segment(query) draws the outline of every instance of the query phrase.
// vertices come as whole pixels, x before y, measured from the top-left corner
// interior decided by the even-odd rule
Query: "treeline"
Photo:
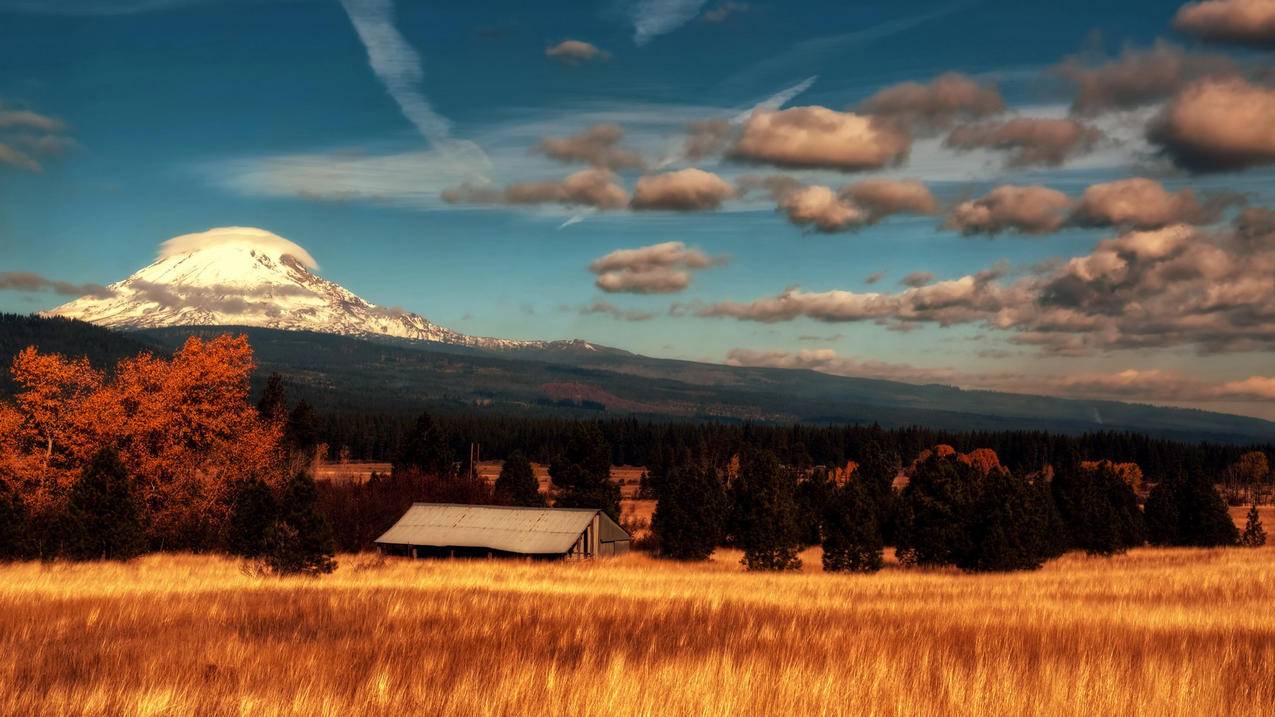
[[[220,337],[206,342],[193,337],[168,360],[146,353],[120,360],[109,374],[86,361],[25,349],[14,358],[10,373],[17,389],[13,403],[0,402],[0,558],[127,559],[148,551],[221,551],[249,558],[264,569],[279,573],[321,573],[333,569],[331,529],[318,508],[318,495],[298,429],[307,423],[301,406],[288,415],[277,384],[255,408],[249,401],[249,379],[254,368],[251,350],[244,338]]]
[[[915,427],[888,429],[860,426],[785,425],[678,422],[626,418],[584,421],[595,426],[610,449],[613,464],[646,466],[686,450],[721,464],[746,447],[768,450],[784,463],[800,469],[818,465],[838,466],[861,455],[868,443],[880,443],[899,455],[913,456],[933,445],[946,444],[966,453],[982,447],[994,450],[1005,467],[1017,472],[1031,472],[1073,453],[1083,456],[1137,464],[1150,476],[1165,475],[1182,467],[1220,476],[1245,453],[1259,450],[1275,462],[1275,445],[1245,446],[1174,441],[1125,432],[1098,432],[1072,436],[1036,431],[954,432]],[[539,463],[549,463],[563,447],[577,421],[564,419],[435,414],[434,419],[446,436],[452,453],[463,456],[471,444],[480,445],[485,458],[502,459],[518,450]],[[315,429],[329,460],[395,461],[416,417],[336,411],[317,415]]]

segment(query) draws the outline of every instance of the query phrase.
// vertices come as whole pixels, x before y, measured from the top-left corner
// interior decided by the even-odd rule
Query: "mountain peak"
[[[387,336],[483,348],[537,348],[544,343],[468,336],[434,324],[420,315],[400,309],[373,305],[341,286],[317,275],[318,263],[303,247],[264,229],[245,227],[224,227],[175,237],[163,243],[155,261],[127,278],[109,285],[104,296],[84,296],[54,309],[47,314],[78,319],[112,328],[145,329],[178,326],[249,326],[330,333],[353,336]]]

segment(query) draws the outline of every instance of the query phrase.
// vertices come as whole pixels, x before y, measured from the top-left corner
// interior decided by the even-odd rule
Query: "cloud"
[[[907,132],[890,123],[871,117],[848,112],[839,112],[820,106],[808,106],[776,111],[757,110],[749,117],[732,150],[734,157],[783,167],[836,169],[846,171],[877,169],[898,164],[906,157],[911,145],[911,139]]]
[[[1086,153],[1093,149],[1102,135],[1099,130],[1072,119],[1032,118],[1017,118],[1002,122],[993,122],[963,125],[954,128],[945,139],[945,146],[959,150],[969,150],[981,148],[1004,151],[1008,154],[1007,163],[1009,167],[1046,166],[1057,166],[1069,159]]]
[[[952,209],[945,223],[946,227],[958,230],[965,235],[984,234],[994,235],[1004,231],[1012,231],[1025,234],[1043,234],[1058,230],[1063,226],[1073,205],[1072,200],[1063,193],[1043,186],[1001,185],[978,199],[962,202]]]
[[[1149,49],[1126,48],[1116,60],[1094,65],[1079,57],[1068,58],[1051,69],[1052,73],[1062,78],[1073,87],[1075,94],[1071,109],[1074,114],[1090,116],[1112,110],[1125,110],[1161,101],[1193,81],[1203,77],[1235,75],[1238,71],[1234,62],[1224,56],[1189,53],[1179,47],[1160,41]]]
[[[805,292],[797,288],[746,302],[729,301],[696,307],[696,315],[770,323],[805,318],[828,323],[871,321],[889,328],[906,329],[921,325],[978,325],[992,331],[1008,333],[1010,343],[1037,347],[1043,354],[1080,355],[1121,350],[1192,346],[1202,353],[1271,351],[1275,344],[1275,224],[1275,211],[1253,208],[1244,210],[1229,229],[1209,230],[1179,224],[1151,231],[1129,231],[1101,241],[1087,254],[1037,268],[1009,282],[1002,267],[893,293],[841,291]]]
[[[602,60],[609,59],[609,54],[590,43],[583,41],[568,39],[550,47],[545,50],[545,55],[560,62],[565,65],[577,65],[595,60]]]
[[[725,201],[734,197],[736,192],[733,186],[715,174],[694,168],[656,174],[644,175],[637,180],[633,197],[632,207],[639,210],[654,209],[685,211],[700,211],[717,209]]]
[[[1172,24],[1178,30],[1209,41],[1242,44],[1264,47],[1275,47],[1275,4],[1267,0],[1207,0],[1185,4],[1176,15]]]
[[[965,75],[953,72],[941,75],[929,83],[905,82],[884,88],[859,104],[856,109],[860,113],[890,118],[916,132],[924,132],[948,128],[958,120],[974,120],[1004,112],[1006,107],[999,91],[994,85],[980,83]]]
[[[655,313],[634,309],[622,309],[607,301],[599,299],[579,308],[578,313],[582,315],[604,315],[619,320],[633,322],[642,322],[655,318]]]
[[[43,168],[42,158],[59,156],[76,145],[74,140],[64,134],[68,128],[62,120],[25,109],[8,108],[0,102],[0,165],[5,165],[32,172],[41,172]]]
[[[1147,178],[1137,177],[1092,185],[1085,190],[1072,215],[1072,223],[1082,226],[1115,226],[1139,229],[1152,229],[1174,224],[1207,224],[1216,221],[1227,206],[1243,202],[1242,196],[1224,195],[1211,198],[1201,203],[1190,188],[1174,192],[1167,191],[1161,183]]]
[[[836,192],[827,186],[813,185],[787,192],[779,200],[778,205],[792,223],[800,226],[809,225],[822,232],[835,232],[858,226],[867,221],[867,213],[851,202],[845,200]]]
[[[793,177],[782,175],[759,176],[755,175],[744,175],[736,181],[738,194],[742,197],[746,196],[755,191],[765,192],[772,200],[779,202],[790,193],[800,189],[804,186],[801,181]]]
[[[870,274],[863,279],[864,284],[872,285],[881,281],[885,277],[885,272],[878,271]]]
[[[597,287],[609,293],[637,293],[641,294],[672,293],[683,291],[690,285],[693,271],[720,266],[727,262],[726,257],[713,257],[700,250],[689,248],[682,242],[673,241],[632,249],[616,250],[593,261],[587,268],[597,276],[595,283]]]
[[[629,15],[634,27],[634,43],[640,47],[655,37],[675,30],[696,17],[708,0],[637,0],[630,6]]]
[[[501,189],[486,185],[464,184],[444,190],[440,196],[445,202],[453,204],[497,204],[520,205],[551,204],[612,210],[626,207],[629,202],[628,192],[618,183],[618,177],[611,171],[600,168],[592,168],[576,172],[561,180],[541,180],[515,183]]]
[[[706,22],[713,23],[721,23],[736,15],[746,13],[750,11],[751,7],[749,3],[737,2],[728,1],[722,2],[710,9],[703,12],[701,19]]]
[[[490,164],[486,156],[475,143],[451,138],[451,122],[435,111],[421,89],[424,75],[420,56],[399,32],[394,23],[394,8],[392,0],[340,0],[367,52],[371,69],[398,105],[402,113],[438,151],[457,158],[461,167],[468,167],[472,175],[480,177]]]
[[[297,244],[264,229],[248,227],[220,227],[201,232],[182,235],[171,238],[161,244],[156,258],[160,259],[187,254],[204,249],[226,246],[242,246],[281,256],[291,256],[308,269],[315,270],[319,268],[318,263],[304,248]]]
[[[936,276],[930,272],[912,272],[903,277],[899,283],[902,285],[914,288],[922,287],[932,283]]]
[[[861,181],[843,188],[841,193],[867,212],[869,223],[874,223],[889,215],[906,213],[927,215],[937,213],[939,209],[938,202],[928,188],[922,182],[911,180],[870,179]]]
[[[1167,104],[1150,124],[1147,137],[1179,166],[1197,173],[1237,170],[1275,163],[1275,88],[1254,85],[1238,78],[1201,80],[1184,89]]]
[[[1129,369],[1112,372],[1095,372],[1058,375],[1009,372],[969,372],[946,367],[919,367],[908,364],[842,357],[834,349],[814,349],[795,352],[773,351],[758,351],[736,348],[728,352],[726,363],[730,365],[806,369],[837,375],[917,383],[954,385],[962,388],[1049,395],[1066,398],[1085,398],[1208,403],[1222,401],[1244,401],[1261,402],[1275,400],[1275,378],[1257,376],[1235,381],[1210,382],[1159,369]]]
[[[112,295],[111,290],[104,286],[92,283],[79,284],[46,278],[38,274],[27,272],[1,272],[0,277],[0,290],[7,290],[32,293],[47,291],[57,294],[69,296],[91,296],[97,298],[104,298]]]
[[[682,148],[682,157],[694,161],[722,153],[729,144],[732,130],[730,122],[722,119],[710,119],[695,122],[690,125],[687,137]]]
[[[546,156],[561,162],[580,162],[613,170],[645,167],[645,161],[639,153],[617,146],[624,138],[624,129],[615,123],[597,123],[574,135],[563,138],[544,138],[537,146],[536,150]]]

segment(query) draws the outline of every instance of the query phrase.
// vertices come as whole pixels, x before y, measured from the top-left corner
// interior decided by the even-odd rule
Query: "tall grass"
[[[592,563],[430,562],[347,556],[336,573],[316,580],[254,577],[226,558],[154,555],[128,564],[0,565],[0,712],[7,714],[272,714],[683,715],[924,715],[935,714],[1056,715],[1270,715],[1275,704],[1275,548],[1255,550],[1140,550],[1112,560],[1069,555],[1036,573],[980,576],[890,569],[873,576],[742,574],[736,554],[721,552],[708,564],[677,566],[639,555]]]

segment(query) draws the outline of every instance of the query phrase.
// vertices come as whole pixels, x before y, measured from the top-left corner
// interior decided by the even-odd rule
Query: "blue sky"
[[[1244,169],[1199,167],[1146,137],[1148,128],[1188,83],[1136,104],[1080,115],[1068,109],[1078,91],[1051,69],[1069,57],[1091,69],[1166,43],[1186,57],[1226,57],[1257,94],[1270,92],[1270,44],[1229,42],[1180,19],[1177,2],[724,2],[685,0],[454,3],[393,0],[0,0],[0,113],[25,111],[58,121],[56,146],[23,150],[38,169],[0,160],[0,272],[32,272],[58,281],[102,284],[121,279],[152,260],[159,243],[172,236],[228,225],[260,226],[303,245],[321,263],[320,273],[378,304],[402,307],[466,333],[519,338],[583,338],[656,356],[810,367],[834,372],[1068,395],[1100,395],[1275,416],[1273,289],[1244,296],[1246,324],[1167,326],[1159,340],[1133,336],[1130,310],[1157,326],[1145,293],[1116,320],[1108,307],[1060,330],[1056,318],[1008,316],[1012,290],[1040,300],[1064,260],[1086,256],[1130,227],[1064,225],[1045,233],[960,231],[944,218],[1001,185],[1050,187],[1077,201],[1089,185],[1145,176],[1174,193],[1188,187],[1200,197],[1241,194],[1249,207],[1275,206],[1275,174],[1264,160]],[[714,208],[637,210],[492,199],[449,204],[439,194],[467,183],[497,194],[524,181],[559,181],[589,164],[558,161],[535,149],[544,138],[565,138],[610,122],[646,166],[617,168],[613,181],[630,194],[641,177],[695,167],[736,188],[745,176],[778,176],[835,190],[865,179],[920,180],[939,201],[933,213],[902,213],[827,233],[794,222],[778,194],[740,190]],[[814,106],[845,114],[883,88],[953,73],[1000,93],[1005,111],[930,127],[909,126],[906,157],[878,168],[799,168],[747,155],[738,143],[759,112]],[[1017,117],[1074,120],[1101,138],[1065,160],[1011,167],[1003,150],[955,151],[944,143],[954,125],[1004,122]],[[691,277],[688,287],[659,293],[599,290],[588,265],[606,254],[668,242],[725,262],[706,268],[671,266]],[[933,274],[930,290],[999,265],[1006,272],[992,306],[979,297],[958,317],[920,311],[899,280],[916,272]],[[691,122],[732,118],[724,151],[690,160],[681,149]],[[51,309],[69,298],[49,291],[0,291],[0,310],[24,312]],[[781,296],[791,286],[819,298],[774,315],[756,302]],[[871,292],[908,305],[866,315],[843,309]],[[1225,233],[1241,208],[1232,205],[1190,231]],[[579,55],[546,52],[567,39],[589,44],[598,52]],[[1268,258],[1262,248],[1235,260],[1255,267]],[[1253,279],[1237,269],[1217,280],[1238,286]],[[825,300],[841,306],[830,314],[810,306]]]

